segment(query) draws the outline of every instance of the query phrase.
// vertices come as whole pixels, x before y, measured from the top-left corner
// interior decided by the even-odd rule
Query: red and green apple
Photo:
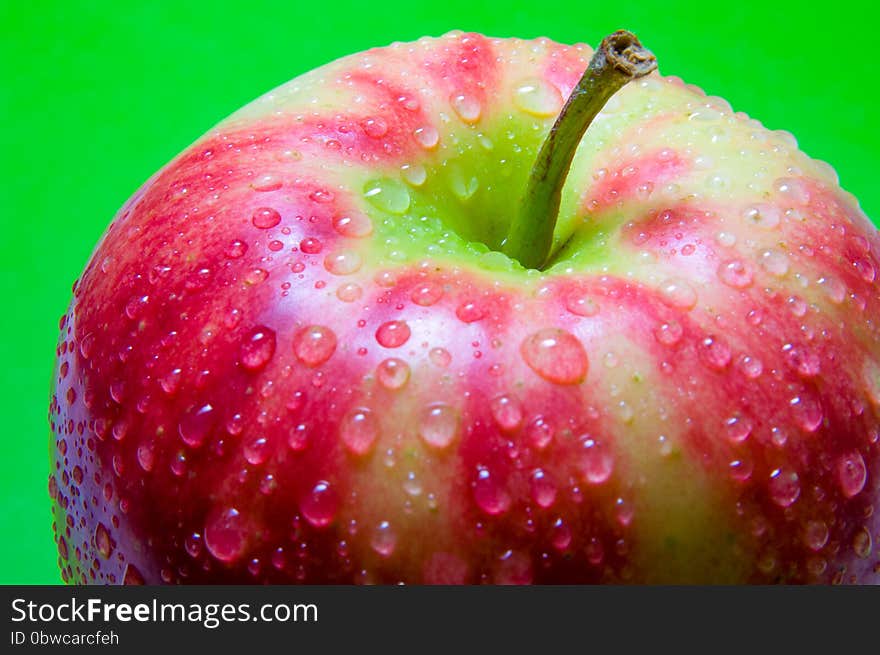
[[[63,579],[80,583],[316,583],[879,582],[880,429],[880,236],[827,164],[807,157],[787,132],[773,131],[677,78],[657,75],[652,56],[627,32],[609,36],[600,48],[455,33],[357,53],[300,76],[236,112],[158,172],[119,211],[92,255],[62,321],[50,417],[53,434],[50,486]]]

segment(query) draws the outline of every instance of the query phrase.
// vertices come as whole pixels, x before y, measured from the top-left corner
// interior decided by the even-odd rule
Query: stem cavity
[[[657,66],[655,56],[642,46],[634,34],[622,30],[605,37],[594,54],[585,72],[567,100],[544,142],[531,171],[518,213],[502,246],[502,251],[528,268],[540,269],[550,257],[554,231],[557,221],[562,190],[576,150],[586,130],[611,96],[630,81],[651,73]]]

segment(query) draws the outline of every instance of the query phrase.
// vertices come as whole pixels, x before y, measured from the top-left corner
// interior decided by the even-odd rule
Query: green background
[[[597,2],[501,2],[487,7],[470,0],[414,1],[242,2],[129,3],[104,1],[24,2],[0,1],[0,327],[0,561],[0,583],[52,583],[59,582],[47,494],[48,450],[47,406],[58,320],[68,304],[71,285],[115,210],[154,171],[226,115],[268,89],[334,58],[373,46],[464,28],[496,36],[550,37],[559,41],[597,43],[605,33],[626,26],[659,56],[661,73],[679,75],[771,127],[794,132],[806,153],[834,164],[844,187],[855,194],[870,217],[880,219],[880,187],[875,180],[880,135],[872,36],[863,30],[877,24],[880,11],[866,3],[842,3],[826,8],[799,0],[719,2],[705,1],[678,5],[668,0]]]

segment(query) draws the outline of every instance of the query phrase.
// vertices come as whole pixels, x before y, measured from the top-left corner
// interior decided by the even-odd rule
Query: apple
[[[75,583],[851,583],[880,582],[878,479],[880,468],[880,236],[827,164],[803,155],[790,133],[770,130],[680,79],[657,75],[653,57],[631,34],[610,35],[599,48],[458,33],[380,48],[343,58],[295,79],[233,114],[153,176],[118,212],[74,287],[69,311],[62,319],[50,413],[53,464],[49,480],[62,577]]]

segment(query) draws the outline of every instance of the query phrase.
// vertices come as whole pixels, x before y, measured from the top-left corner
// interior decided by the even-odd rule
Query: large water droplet
[[[867,469],[862,455],[857,451],[852,451],[842,456],[839,460],[837,466],[837,474],[841,489],[843,493],[847,498],[851,498],[857,495],[864,489],[867,478]]]
[[[380,138],[386,135],[388,131],[388,126],[386,121],[380,117],[374,117],[362,120],[361,125],[366,135],[372,138]]]
[[[806,392],[792,398],[789,403],[796,422],[805,432],[811,433],[816,431],[821,425],[823,418],[823,411],[820,402],[814,397]]]
[[[96,527],[94,536],[96,549],[103,559],[108,559],[114,550],[114,545],[108,530],[104,524],[99,522]]]
[[[387,389],[394,390],[402,388],[407,382],[410,376],[410,367],[403,360],[396,358],[389,358],[384,360],[378,365],[376,373],[379,383]]]
[[[518,108],[530,115],[543,118],[557,115],[562,108],[563,100],[562,96],[557,88],[545,80],[538,78],[530,78],[520,83],[515,89],[513,101]]]
[[[806,523],[804,530],[804,542],[810,550],[817,552],[823,548],[827,544],[829,537],[829,530],[827,525],[824,521],[818,520],[811,520]]]
[[[386,348],[396,348],[401,346],[407,342],[411,335],[411,331],[408,325],[405,321],[397,320],[382,323],[376,332],[376,339],[379,344]]]
[[[553,438],[554,430],[549,421],[542,416],[538,415],[531,419],[526,428],[526,438],[531,445],[541,451],[548,446]]]
[[[429,282],[430,283],[420,284],[413,289],[410,295],[411,300],[416,304],[420,306],[431,306],[440,300],[444,293],[442,285]]]
[[[362,456],[372,451],[379,434],[379,425],[373,413],[368,408],[357,408],[349,413],[343,418],[340,429],[341,438],[346,448],[354,455]]]
[[[482,511],[491,516],[497,516],[503,514],[510,508],[511,498],[504,486],[491,474],[488,468],[482,467],[478,470],[477,478],[473,486],[474,499],[477,505]]]
[[[783,277],[789,272],[789,257],[784,253],[773,249],[769,249],[762,252],[760,256],[760,265],[770,274],[777,277]]]
[[[512,396],[506,394],[497,397],[492,400],[490,404],[491,411],[494,419],[501,429],[507,431],[515,431],[520,425],[523,418],[522,409],[520,403]]]
[[[768,487],[771,499],[776,504],[781,507],[787,507],[793,504],[798,498],[801,492],[799,476],[795,471],[787,467],[782,467],[773,470],[770,476]]]
[[[747,439],[751,433],[753,428],[752,421],[746,417],[736,416],[728,418],[725,422],[726,432],[728,440],[734,443],[741,443]]]
[[[341,276],[353,274],[361,268],[363,261],[361,255],[355,251],[349,250],[341,250],[329,253],[324,260],[324,267],[330,274]]]
[[[309,326],[298,332],[294,339],[293,346],[295,357],[309,367],[316,367],[327,361],[336,350],[337,340],[335,333],[327,327],[321,326]]]
[[[702,360],[712,369],[718,371],[724,370],[730,362],[732,357],[730,349],[725,342],[714,336],[710,336],[703,339],[700,353]]]
[[[260,229],[268,229],[277,226],[281,220],[280,214],[274,209],[266,207],[262,207],[257,209],[253,212],[251,220],[253,225]]]
[[[427,178],[427,172],[424,166],[420,164],[406,164],[401,167],[401,173],[405,181],[413,187],[419,187],[424,184]]]
[[[181,420],[178,426],[178,431],[181,438],[188,446],[195,447],[200,446],[213,426],[215,418],[214,409],[211,404],[207,403],[188,412]]]
[[[371,234],[373,229],[372,222],[368,216],[359,212],[351,212],[335,217],[333,220],[334,229],[342,236],[352,238],[362,238]]]
[[[480,118],[482,110],[480,102],[478,99],[470,95],[462,93],[463,94],[456,94],[451,97],[450,102],[456,114],[460,117],[462,121],[468,124],[475,124]]]
[[[364,188],[364,195],[373,206],[383,211],[395,214],[403,214],[409,209],[411,201],[410,193],[406,186],[398,180],[386,178],[368,182]]]
[[[584,380],[588,371],[588,357],[582,343],[573,335],[563,330],[555,328],[545,328],[526,338],[521,345],[521,353],[525,362],[533,371],[546,380],[559,384],[578,384]]]
[[[556,487],[546,473],[541,469],[537,469],[530,475],[530,494],[534,502],[540,507],[545,509],[550,507],[554,504],[557,493]]]
[[[362,288],[357,283],[347,283],[342,285],[337,289],[336,294],[338,299],[344,302],[354,302],[361,298],[363,294]]]
[[[592,485],[602,484],[610,478],[614,467],[614,457],[606,446],[588,435],[581,438],[579,451],[577,455],[577,464],[583,480]]]
[[[683,327],[676,321],[667,321],[656,327],[653,332],[657,341],[663,345],[671,347],[678,343],[682,339],[684,332]]]
[[[750,286],[753,281],[753,271],[749,264],[740,260],[729,260],[722,263],[718,269],[718,276],[724,284],[736,289],[744,289]]]
[[[305,495],[300,504],[300,508],[304,517],[313,527],[320,528],[329,525],[335,517],[338,507],[338,497],[328,481],[320,481]]]
[[[765,203],[759,203],[748,206],[743,212],[743,217],[748,224],[765,229],[772,229],[778,226],[780,222],[781,214],[779,210],[776,206]]]
[[[596,315],[600,312],[600,307],[593,297],[587,292],[583,291],[575,291],[567,295],[565,302],[566,309],[573,314],[584,317],[591,317]]]
[[[432,403],[423,410],[420,416],[419,435],[426,444],[434,448],[443,449],[449,446],[457,435],[459,427],[459,417],[455,409],[444,403]]]
[[[424,126],[414,130],[413,135],[417,143],[423,148],[427,150],[432,150],[438,146],[440,136],[438,131],[433,126]]]
[[[274,330],[264,326],[260,326],[253,329],[243,342],[240,351],[240,360],[243,367],[250,371],[258,371],[265,367],[274,355],[276,347],[276,336]]]
[[[372,534],[370,543],[373,550],[383,557],[388,557],[392,555],[395,549],[397,541],[397,536],[391,525],[388,521],[381,521]]]
[[[668,306],[685,310],[690,310],[696,305],[697,297],[696,291],[693,288],[687,281],[679,279],[669,279],[660,284],[661,301]]]
[[[853,551],[860,559],[866,559],[870,556],[873,549],[872,538],[870,533],[866,527],[862,525],[854,534],[852,542]]]
[[[245,547],[246,531],[242,518],[238,510],[234,508],[228,508],[211,513],[204,530],[205,544],[209,552],[217,559],[223,562],[233,562],[241,556]]]

